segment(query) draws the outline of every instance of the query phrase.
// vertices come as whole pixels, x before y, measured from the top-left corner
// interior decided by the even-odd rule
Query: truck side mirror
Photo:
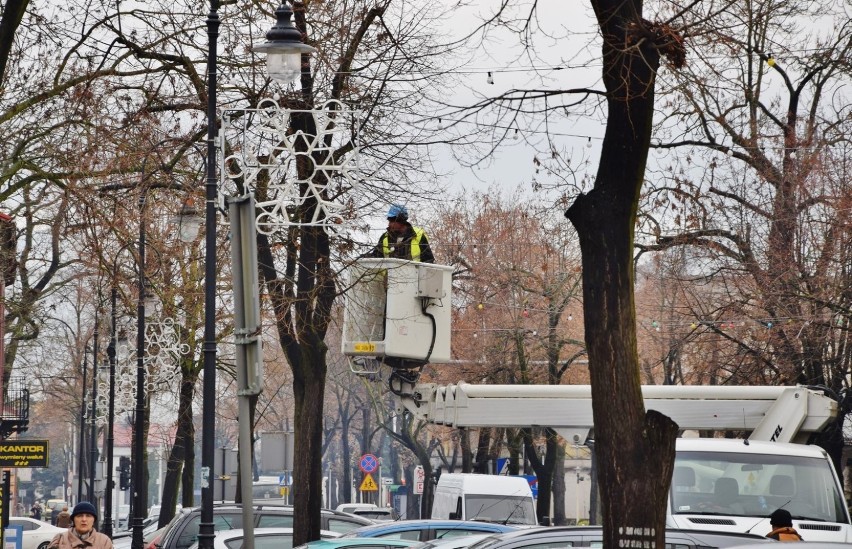
[[[459,513],[454,512],[450,512],[449,515],[449,520],[461,520]]]

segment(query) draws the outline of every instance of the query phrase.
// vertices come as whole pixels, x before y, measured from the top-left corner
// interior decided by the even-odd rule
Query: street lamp
[[[118,259],[130,244],[128,243],[118,250],[113,261],[112,270],[111,292],[110,301],[111,305],[110,316],[110,340],[107,350],[109,365],[107,416],[106,451],[106,480],[104,502],[104,520],[102,526],[102,530],[105,535],[112,537],[113,529],[114,455],[114,421],[115,411],[117,339],[117,287],[116,283],[118,266]]]
[[[89,479],[87,494],[88,501],[96,505],[94,488],[96,473],[96,462],[98,457],[97,440],[96,410],[97,402],[97,389],[99,370],[99,325],[100,291],[98,309],[95,313],[95,320],[94,327],[92,387],[90,416],[91,426],[90,442]]]
[[[109,372],[108,376],[109,390],[107,417],[106,450],[106,476],[104,503],[104,520],[102,526],[103,533],[111,538],[113,531],[113,503],[112,499],[114,487],[113,477],[114,453],[114,424],[115,402],[115,380],[117,336],[117,329],[116,325],[117,319],[116,311],[117,299],[117,290],[115,280],[116,272],[115,261],[113,267],[113,278],[111,287],[110,340],[107,350],[109,365]]]
[[[216,334],[215,325],[216,239],[216,211],[217,189],[216,164],[216,138],[218,131],[216,111],[217,41],[220,23],[218,12],[218,0],[210,0],[210,9],[206,23],[209,42],[207,72],[208,79],[207,88],[207,149],[205,195],[205,220],[206,224],[205,245],[205,313],[203,351],[203,377],[202,398],[203,402],[202,425],[201,476],[201,508],[198,541],[199,549],[212,549],[214,536],[213,511],[213,488],[211,481],[214,456],[215,418]],[[132,549],[142,549],[141,545]]]
[[[140,214],[138,248],[137,344],[136,342],[137,369],[136,401],[134,423],[133,468],[133,498],[132,549],[143,549],[144,541],[143,535],[142,514],[147,505],[142,496],[148,492],[142,488],[145,478],[143,468],[146,462],[144,458],[144,446],[145,400],[144,395],[146,379],[146,371],[144,362],[145,346],[145,293],[146,287],[145,264],[145,221],[144,217],[147,189],[144,179],[144,162],[143,165],[142,186],[140,190],[139,205]]]
[[[78,453],[77,475],[78,479],[77,502],[82,501],[83,495],[83,481],[85,476],[83,467],[85,432],[86,417],[87,417],[86,411],[88,356],[88,343],[84,347],[83,376],[81,388],[82,393],[81,397],[80,426]]]
[[[203,380],[202,397],[203,401],[201,467],[201,509],[198,539],[199,549],[212,549],[214,536],[213,511],[214,494],[211,479],[215,449],[215,416],[216,338],[215,323],[216,301],[215,289],[216,279],[216,204],[217,198],[216,139],[218,132],[216,107],[217,65],[217,41],[220,22],[218,14],[218,0],[211,0],[210,9],[206,23],[209,42],[207,72],[207,146],[205,200],[205,318],[203,353]],[[301,74],[301,55],[315,50],[302,43],[302,36],[290,20],[293,14],[292,10],[283,0],[276,12],[277,22],[267,34],[267,42],[255,47],[255,51],[266,53],[270,76],[287,83],[297,80]]]
[[[291,21],[293,11],[285,1],[276,10],[276,23],[266,34],[267,42],[253,47],[253,51],[267,54],[267,70],[271,78],[285,85],[299,80],[302,73],[302,54],[309,54],[316,51],[314,48],[302,42],[302,34]]]
[[[134,443],[132,453],[132,475],[133,497],[132,538],[131,549],[143,549],[144,543],[143,522],[147,514],[147,495],[145,447],[144,433],[146,417],[146,404],[145,399],[147,371],[145,361],[146,302],[149,298],[148,287],[145,270],[146,262],[145,258],[146,248],[145,213],[147,194],[149,187],[146,183],[146,166],[148,155],[142,162],[140,194],[138,205],[140,214],[137,260],[138,276],[137,315],[137,340],[136,344],[137,368],[136,402],[134,416]],[[171,138],[166,138],[155,144],[155,149]]]

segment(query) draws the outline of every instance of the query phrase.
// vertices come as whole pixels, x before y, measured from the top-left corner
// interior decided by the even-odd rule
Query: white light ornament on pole
[[[303,43],[301,33],[294,25],[291,20],[293,11],[285,1],[276,10],[276,23],[266,34],[267,42],[253,47],[253,51],[267,54],[267,70],[270,77],[285,86],[299,80],[302,72],[302,54],[309,54],[316,51],[314,48]]]

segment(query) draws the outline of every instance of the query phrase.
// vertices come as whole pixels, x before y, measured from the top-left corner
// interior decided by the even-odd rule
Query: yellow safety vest
[[[412,227],[416,235],[412,239],[410,245],[411,260],[419,262],[421,253],[420,242],[425,233],[424,229],[417,227]],[[386,231],[382,239],[382,249],[384,257],[390,257],[391,252],[390,247],[389,236]]]

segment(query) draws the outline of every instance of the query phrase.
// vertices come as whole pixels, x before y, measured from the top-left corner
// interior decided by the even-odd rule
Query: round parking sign
[[[378,460],[375,455],[371,454],[366,454],[360,457],[359,466],[360,470],[365,473],[371,473],[377,469],[378,465]]]

